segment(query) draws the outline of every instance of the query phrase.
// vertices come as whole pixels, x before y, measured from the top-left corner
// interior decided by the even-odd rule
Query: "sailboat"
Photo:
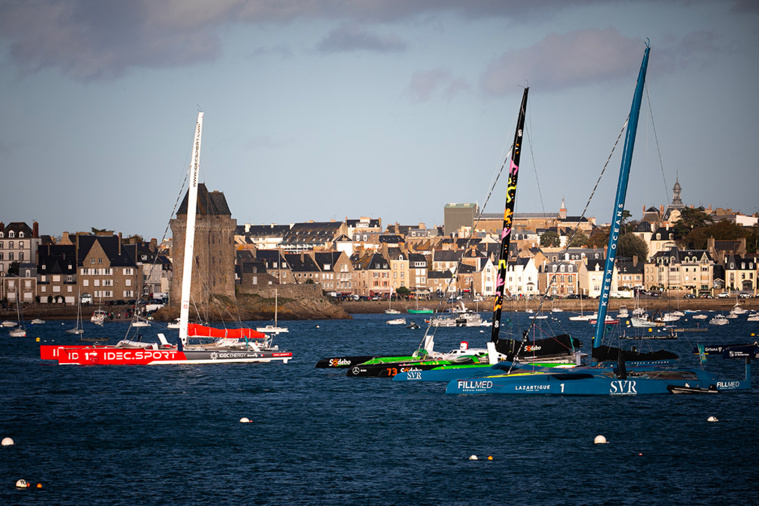
[[[284,333],[288,333],[289,329],[285,327],[278,327],[278,291],[275,287],[275,308],[274,325],[269,324],[263,327],[257,327],[256,331],[268,334],[271,333],[275,334]]]
[[[75,334],[79,335],[84,333],[83,325],[82,321],[81,304],[81,298],[79,294],[77,296],[77,317],[76,324],[74,328],[68,329],[65,331],[66,333]]]
[[[400,311],[396,309],[392,309],[392,302],[393,288],[391,285],[390,290],[390,292],[388,298],[388,309],[385,310],[385,314],[400,314]]]
[[[18,323],[17,327],[13,328],[8,332],[11,337],[26,337],[26,329],[20,307],[20,300],[19,298],[18,287],[16,293],[16,297],[17,317]]]
[[[560,371],[553,369],[529,370],[510,370],[503,374],[471,378],[457,378],[448,383],[446,393],[473,394],[488,393],[546,395],[640,395],[678,393],[710,393],[725,390],[750,389],[750,357],[734,352],[731,357],[746,357],[745,379],[734,381],[717,381],[715,375],[698,368],[665,368],[658,364],[633,366],[628,370],[627,363],[642,358],[639,354],[601,345],[606,325],[597,325],[593,341],[593,364]],[[604,278],[598,310],[598,321],[604,321],[607,312],[612,275],[615,261],[638,119],[650,49],[647,43],[639,74],[628,123],[612,220],[612,230],[610,234],[604,270]],[[610,363],[611,356],[616,357],[616,363]]]
[[[238,332],[204,327],[198,331],[200,338],[191,338],[188,324],[193,265],[197,206],[198,179],[203,113],[199,111],[195,129],[192,159],[189,178],[190,184],[187,196],[187,220],[182,278],[179,337],[177,345],[170,345],[163,334],[158,333],[158,343],[147,343],[137,339],[125,339],[115,346],[90,346],[40,345],[40,357],[46,360],[56,360],[60,364],[89,365],[145,365],[168,364],[204,364],[266,362],[280,361],[287,363],[292,357],[292,353],[278,350],[269,337],[251,329],[232,329]]]
[[[523,95],[511,155],[511,161],[507,186],[507,193],[502,228],[493,316],[491,323],[491,338],[487,345],[487,360],[474,364],[459,363],[446,364],[422,371],[414,370],[404,371],[394,376],[393,381],[448,381],[454,378],[469,377],[494,372],[493,367],[499,367],[499,361],[541,362],[541,366],[549,367],[564,364],[574,364],[574,354],[581,345],[580,341],[565,335],[536,340],[528,341],[529,331],[525,331],[522,341],[500,338],[501,319],[508,264],[508,255],[512,230],[512,218],[514,211],[523,133],[529,88],[525,88]],[[539,315],[532,315],[531,319],[539,318]]]

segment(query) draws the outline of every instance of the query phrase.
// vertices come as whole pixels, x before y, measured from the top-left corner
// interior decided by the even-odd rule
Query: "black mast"
[[[525,120],[527,100],[529,88],[525,88],[520,109],[512,150],[511,162],[507,187],[506,201],[502,229],[502,236],[498,267],[498,273],[496,283],[496,294],[491,332],[491,341],[494,343],[498,342],[507,268],[509,251],[512,229],[512,218],[514,213],[516,189],[520,158],[524,124]]]

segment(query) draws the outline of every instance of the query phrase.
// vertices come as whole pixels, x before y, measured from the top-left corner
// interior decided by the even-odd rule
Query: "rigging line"
[[[533,142],[531,140],[531,127],[526,134],[526,136],[530,136],[529,141],[530,155],[532,160],[537,187],[538,192],[542,210],[544,215],[546,214],[545,207],[538,175],[537,165],[535,161],[533,146]],[[529,114],[529,120],[531,124],[531,114]]]
[[[645,86],[646,95],[653,132],[661,171],[664,185],[665,197],[664,202],[667,202],[668,196],[667,191],[668,187],[664,170],[662,158],[655,125],[653,115],[650,98],[648,91],[648,85]]]
[[[444,295],[446,298],[451,284],[458,276],[463,261],[463,257],[466,252],[473,237],[474,232],[478,227],[488,203],[492,196],[499,180],[508,162],[511,158],[513,150],[513,144],[511,144],[502,162],[493,179],[486,197],[474,223],[473,228],[468,237],[462,254],[458,261],[455,272],[447,282]],[[421,349],[425,342],[431,327],[433,339],[437,331],[437,327],[433,327],[432,323],[434,316],[429,320],[427,329],[420,344],[419,349]],[[439,303],[435,314],[439,313],[445,299],[442,299]]]
[[[574,228],[572,234],[566,243],[567,245],[564,251],[566,252],[579,229],[579,225],[584,217],[595,194],[602,178],[606,171],[618,144],[629,122],[629,114],[621,129],[609,155],[598,177],[593,189],[579,218],[577,224]],[[549,282],[543,295],[543,297],[539,304],[538,309],[536,314],[540,312],[548,294],[548,293],[555,282],[558,273],[554,273]],[[535,326],[537,320],[533,319],[528,330],[531,330],[533,326]]]

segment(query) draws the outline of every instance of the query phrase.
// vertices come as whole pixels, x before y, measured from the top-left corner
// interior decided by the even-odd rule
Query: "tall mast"
[[[609,296],[613,274],[613,270],[617,252],[617,246],[621,230],[621,224],[625,201],[639,115],[649,55],[650,48],[647,43],[632,103],[626,135],[615,201],[613,211],[604,270],[604,276],[599,304],[593,348],[600,346],[605,327],[605,317],[607,313]]]
[[[491,331],[491,342],[498,342],[507,268],[512,228],[512,221],[515,205],[515,199],[523,132],[529,88],[525,88],[522,100],[513,143],[511,161],[507,188],[505,208],[502,229],[501,245],[499,255],[499,267],[496,282],[496,294]]]
[[[182,280],[180,315],[179,337],[182,344],[186,343],[188,335],[188,328],[192,267],[194,255],[194,243],[196,224],[196,217],[198,186],[199,160],[200,156],[203,112],[199,112],[196,125],[193,148],[193,152],[190,169],[190,180],[188,192],[188,198],[186,231]]]

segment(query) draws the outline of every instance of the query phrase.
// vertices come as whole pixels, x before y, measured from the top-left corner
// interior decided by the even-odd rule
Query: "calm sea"
[[[544,504],[755,504],[759,502],[759,389],[754,379],[754,392],[712,395],[596,398],[444,395],[444,383],[399,383],[377,378],[347,378],[343,371],[314,369],[317,359],[340,354],[406,354],[416,349],[424,332],[385,324],[386,315],[360,315],[349,321],[284,322],[291,331],[277,342],[295,354],[290,364],[129,367],[66,367],[40,361],[37,341],[76,344],[78,337],[63,333],[72,324],[53,321],[31,327],[27,339],[3,337],[0,352],[0,438],[11,437],[16,445],[0,448],[0,504]],[[759,326],[742,318],[727,325],[653,344],[681,353],[684,363],[697,364],[689,349],[696,344],[747,342]],[[485,346],[488,329],[439,329],[436,335],[437,349],[448,351],[464,339],[474,346]],[[547,323],[556,331],[567,331],[590,345],[591,326],[567,321],[568,312]],[[743,364],[713,357],[706,367],[729,379],[743,376]],[[102,331],[115,344],[127,331],[125,324],[111,323],[100,329],[87,323],[86,337]],[[15,481],[21,477],[43,489],[15,490]],[[599,433],[609,440],[607,446],[592,443]],[[525,322],[524,315],[514,317],[516,330]],[[156,324],[142,332],[147,336],[159,330]],[[409,318],[423,324],[422,315]],[[719,422],[706,422],[713,415]],[[239,423],[246,416],[252,423]]]

